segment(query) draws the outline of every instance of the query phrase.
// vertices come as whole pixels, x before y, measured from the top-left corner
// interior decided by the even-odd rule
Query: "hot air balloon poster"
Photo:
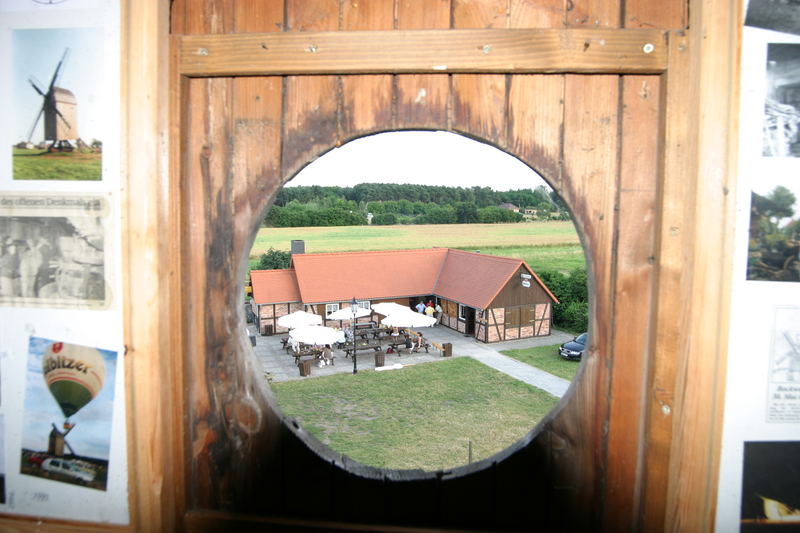
[[[112,419],[117,352],[37,337],[30,337],[21,455],[21,473],[51,480],[105,491],[107,486],[112,427]]]

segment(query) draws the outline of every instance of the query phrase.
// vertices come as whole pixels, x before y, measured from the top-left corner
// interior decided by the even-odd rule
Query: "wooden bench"
[[[311,361],[323,361],[324,359],[321,352],[318,353],[314,352],[309,353],[294,353],[293,355],[295,358],[295,364],[298,365],[303,361],[302,357],[309,357]],[[330,362],[331,366],[335,366],[335,355],[331,354]]]
[[[382,350],[382,346],[379,344],[368,344],[366,345],[356,345],[355,350],[358,351],[368,350],[371,349],[377,352],[378,351]],[[347,358],[353,353],[353,345],[345,347],[345,352]]]
[[[412,346],[412,347],[409,352],[410,353],[418,353],[422,349],[424,348],[426,353],[429,353],[429,348],[431,347],[430,343],[423,338],[423,342],[422,346],[418,347],[415,341]]]

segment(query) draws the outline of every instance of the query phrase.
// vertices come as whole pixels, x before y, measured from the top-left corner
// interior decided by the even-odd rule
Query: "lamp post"
[[[353,353],[353,374],[357,374],[357,357],[356,340],[356,336],[355,332],[356,325],[357,301],[354,296],[351,301],[351,311],[353,316],[351,325],[352,331]]]

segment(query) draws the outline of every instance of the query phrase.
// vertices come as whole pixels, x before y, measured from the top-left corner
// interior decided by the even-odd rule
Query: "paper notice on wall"
[[[111,301],[110,274],[106,248],[109,214],[109,202],[106,196],[97,194],[33,193],[0,193],[0,305],[39,307],[100,309],[108,307]]]
[[[770,359],[770,368],[768,376],[768,388],[767,421],[775,423],[786,422],[800,423],[800,307],[786,306],[775,307],[775,312]]]

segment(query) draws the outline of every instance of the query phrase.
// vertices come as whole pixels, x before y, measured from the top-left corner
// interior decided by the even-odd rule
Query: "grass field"
[[[558,354],[559,343],[555,345],[534,347],[522,349],[506,350],[502,351],[502,353],[529,365],[563,378],[572,381],[580,364],[580,361],[570,361],[562,359]]]
[[[480,224],[370,226],[285,228],[263,228],[259,231],[250,255],[251,269],[261,254],[271,247],[280,250],[289,251],[292,239],[304,240],[307,253],[325,252],[448,247],[470,250],[479,250],[484,253],[514,257],[523,259],[535,270],[549,269],[567,271],[585,264],[583,251],[573,224],[567,221],[553,221],[510,224]]]
[[[430,471],[467,464],[470,440],[474,460],[488,457],[506,448],[529,432],[558,402],[558,398],[465,357],[451,360],[408,366],[400,370],[383,372],[363,371],[357,374],[343,374],[306,380],[270,384],[284,413],[297,419],[304,428],[336,451],[367,465],[396,469],[418,468]]]
[[[56,152],[48,154],[46,150],[35,150],[13,149],[13,176],[15,180],[102,180],[102,155],[98,153],[82,153],[77,151],[69,152]]]

